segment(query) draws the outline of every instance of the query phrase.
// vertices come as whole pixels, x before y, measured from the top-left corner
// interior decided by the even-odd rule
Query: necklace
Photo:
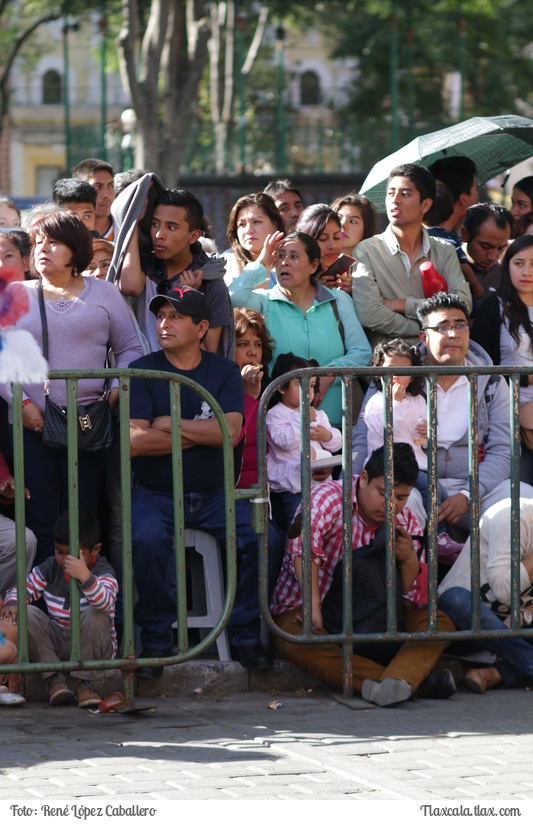
[[[80,291],[77,280],[73,280],[67,287],[61,287],[55,286],[47,282],[43,281],[43,290],[49,295],[48,299],[57,300],[73,300],[79,293]]]

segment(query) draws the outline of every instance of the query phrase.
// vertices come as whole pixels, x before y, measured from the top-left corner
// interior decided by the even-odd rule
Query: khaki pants
[[[356,692],[361,692],[362,683],[365,679],[382,680],[389,678],[401,679],[410,683],[414,692],[431,671],[448,645],[448,641],[438,642],[434,641],[426,642],[406,641],[387,667],[358,655],[353,654],[353,685]],[[343,656],[342,647],[336,644],[312,645],[293,644],[274,635],[273,642],[276,652],[282,657],[294,663],[301,669],[337,687],[343,687]],[[404,611],[405,632],[419,632],[427,630],[427,608]],[[295,635],[301,635],[301,624],[296,621],[296,615],[301,614],[301,608],[295,608],[273,618],[276,623],[285,632]],[[449,617],[438,611],[438,629],[443,630],[454,630],[455,626]],[[314,634],[327,634],[324,629]]]
[[[29,657],[32,662],[49,662],[66,661],[70,659],[70,629],[62,628],[58,626],[50,620],[49,616],[36,607],[29,605],[28,610],[28,639]],[[84,660],[110,659],[112,655],[111,618],[106,612],[92,608],[88,608],[81,613],[80,623],[81,653]],[[84,680],[93,680],[98,673],[94,670],[89,671],[75,671],[71,673],[72,677]],[[45,679],[52,675],[53,671],[42,674]]]

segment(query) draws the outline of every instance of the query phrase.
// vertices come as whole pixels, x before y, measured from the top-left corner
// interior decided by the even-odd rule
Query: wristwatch
[[[523,619],[525,627],[526,626],[530,627],[533,623],[533,616],[531,612],[527,609],[522,609],[521,612]]]

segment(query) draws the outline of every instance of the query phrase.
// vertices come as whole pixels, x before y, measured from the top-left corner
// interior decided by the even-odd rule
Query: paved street
[[[359,699],[347,706],[330,694],[301,691],[277,695],[265,692],[236,693],[211,697],[165,697],[154,699],[158,710],[148,715],[93,715],[76,707],[50,708],[42,702],[30,702],[18,709],[0,709],[0,800],[39,803],[51,799],[133,799],[145,802],[169,799],[190,800],[452,800],[472,803],[489,799],[533,800],[533,697],[528,690],[495,691],[480,697],[461,691],[449,701],[420,701],[392,709],[371,708]],[[267,707],[274,700],[282,703],[276,711]],[[153,699],[138,699],[138,703],[150,703]]]

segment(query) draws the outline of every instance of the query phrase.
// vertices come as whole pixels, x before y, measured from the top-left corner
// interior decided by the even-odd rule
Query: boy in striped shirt
[[[26,580],[28,607],[28,635],[29,655],[31,662],[47,662],[68,661],[70,657],[70,577],[79,583],[80,613],[81,656],[83,660],[109,659],[115,655],[117,643],[114,624],[115,604],[119,586],[114,571],[108,562],[100,556],[100,528],[96,517],[88,510],[79,508],[79,558],[70,554],[68,512],[64,512],[58,519],[54,528],[55,554],[33,569]],[[97,673],[93,671],[73,671],[74,695],[70,689],[63,673],[44,672],[43,676],[47,682],[50,705],[67,704],[75,698],[79,707],[95,707],[102,699],[92,687],[92,681]],[[17,589],[13,588],[7,592],[2,617],[17,624]],[[48,614],[30,603],[44,597]]]

